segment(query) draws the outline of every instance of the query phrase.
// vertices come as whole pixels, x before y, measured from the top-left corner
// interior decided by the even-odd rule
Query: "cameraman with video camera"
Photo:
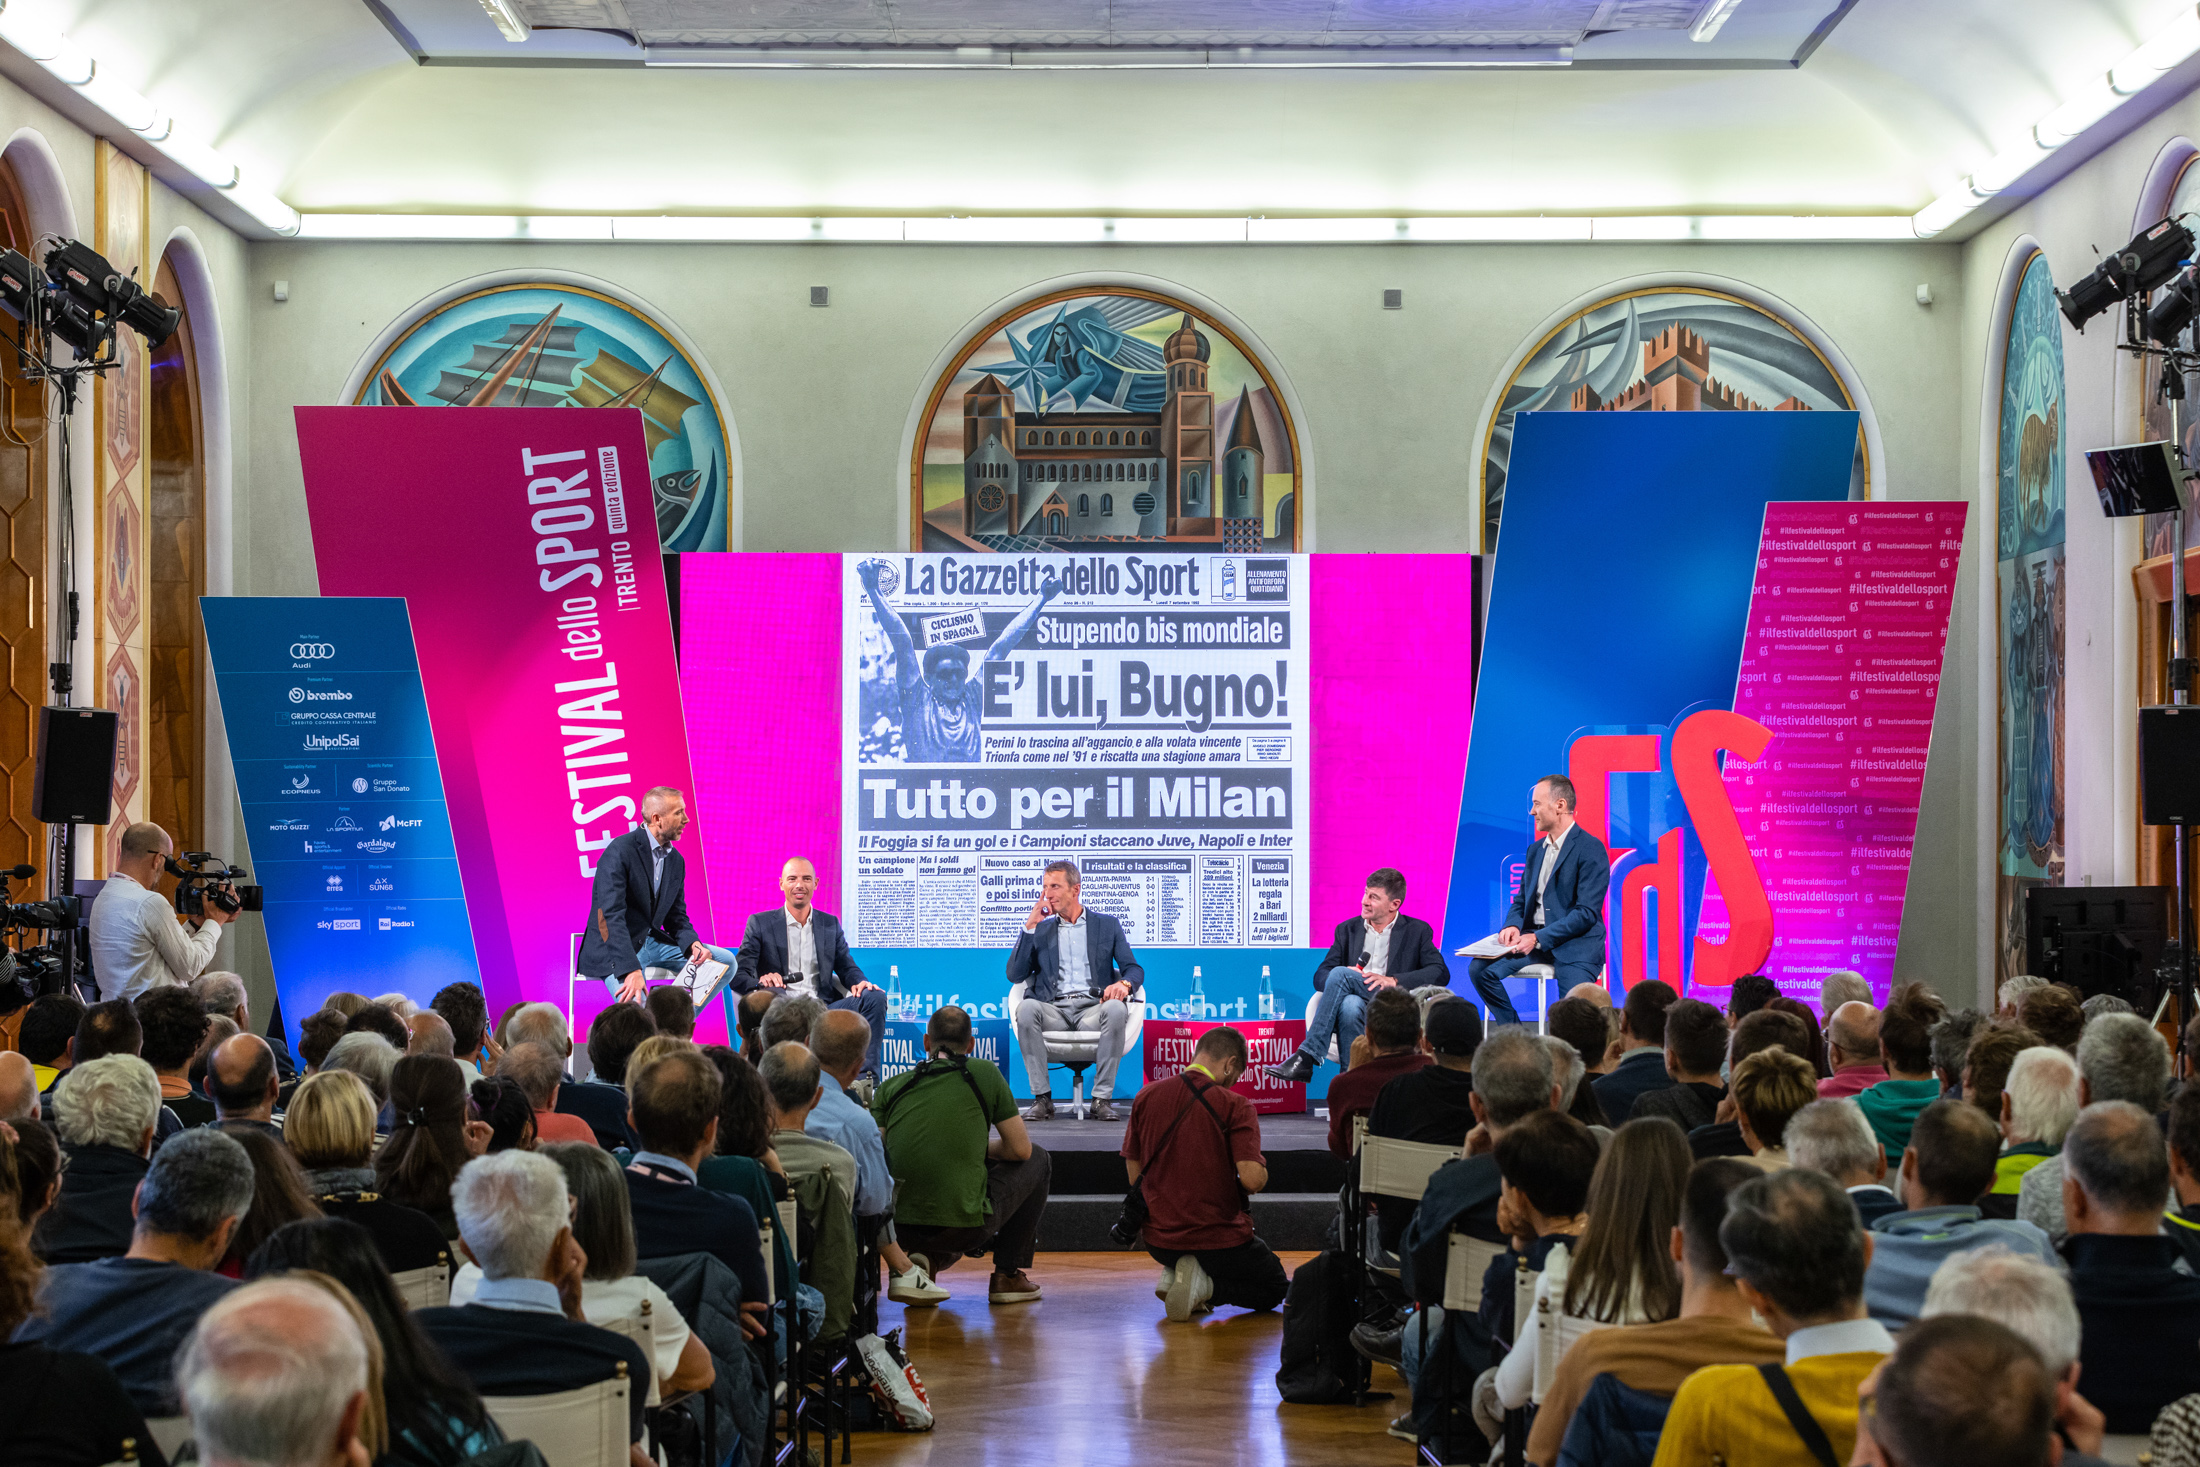
[[[174,842],[158,824],[143,822],[129,826],[122,834],[116,868],[93,903],[89,917],[89,953],[102,1000],[131,999],[154,987],[190,983],[211,965],[223,925],[236,915],[239,905],[227,886],[209,887],[195,926],[184,923],[155,886],[164,869],[183,877],[190,874],[173,861]]]

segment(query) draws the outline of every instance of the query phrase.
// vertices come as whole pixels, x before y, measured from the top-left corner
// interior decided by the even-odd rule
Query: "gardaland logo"
[[[331,642],[304,642],[291,643],[289,654],[295,660],[327,660],[336,656],[336,650]]]
[[[371,854],[385,854],[395,849],[397,843],[390,840],[378,838],[355,842],[357,848]]]
[[[379,828],[384,831],[403,829],[420,828],[424,823],[423,819],[403,819],[393,815],[386,817],[379,822]]]
[[[367,779],[363,777],[355,777],[351,782],[351,788],[356,793],[366,793],[370,787]]]

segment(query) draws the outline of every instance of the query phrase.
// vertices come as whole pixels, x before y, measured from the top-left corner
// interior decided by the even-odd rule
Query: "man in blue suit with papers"
[[[1142,986],[1143,974],[1118,920],[1081,904],[1079,869],[1069,860],[1057,860],[1044,867],[1042,894],[1031,909],[1007,966],[1007,981],[1027,984],[1024,1003],[1015,1015],[1015,1028],[1034,1096],[1034,1104],[1022,1114],[1027,1121],[1048,1121],[1054,1115],[1044,1038],[1045,1031],[1099,1031],[1101,1036],[1096,1057],[1093,1120],[1117,1119],[1111,1104],[1116,1068],[1124,1052],[1129,1000]]]
[[[1577,983],[1597,980],[1605,964],[1607,935],[1601,912],[1610,881],[1610,859],[1603,843],[1575,822],[1575,790],[1569,778],[1553,774],[1538,781],[1532,790],[1531,813],[1538,838],[1527,850],[1520,888],[1497,940],[1511,951],[1502,957],[1472,959],[1468,976],[1487,1004],[1492,1025],[1519,1022],[1503,981],[1533,962],[1552,965],[1561,994]]]

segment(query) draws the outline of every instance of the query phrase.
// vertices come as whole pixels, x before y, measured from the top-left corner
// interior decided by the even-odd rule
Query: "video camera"
[[[208,900],[226,914],[233,915],[241,910],[259,912],[263,907],[264,890],[260,885],[240,883],[240,878],[249,878],[249,871],[234,866],[208,852],[198,851],[164,858],[164,869],[179,880],[174,896],[174,907],[179,915],[204,917]]]
[[[0,984],[18,988],[25,1003],[45,994],[64,990],[67,963],[61,951],[49,943],[33,946],[0,947]],[[82,926],[83,911],[82,899],[73,894],[35,902],[17,903],[0,901],[0,945],[11,939],[21,944],[29,932],[71,932]],[[4,896],[6,881],[28,879],[36,874],[35,866],[24,864],[0,870],[0,896]]]

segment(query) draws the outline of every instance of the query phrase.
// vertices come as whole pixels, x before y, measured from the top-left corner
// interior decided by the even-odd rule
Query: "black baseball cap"
[[[1428,1009],[1424,1021],[1424,1034],[1431,1050],[1436,1054],[1466,1057],[1475,1052],[1484,1037],[1481,1016],[1464,1000],[1454,996],[1437,999]]]

